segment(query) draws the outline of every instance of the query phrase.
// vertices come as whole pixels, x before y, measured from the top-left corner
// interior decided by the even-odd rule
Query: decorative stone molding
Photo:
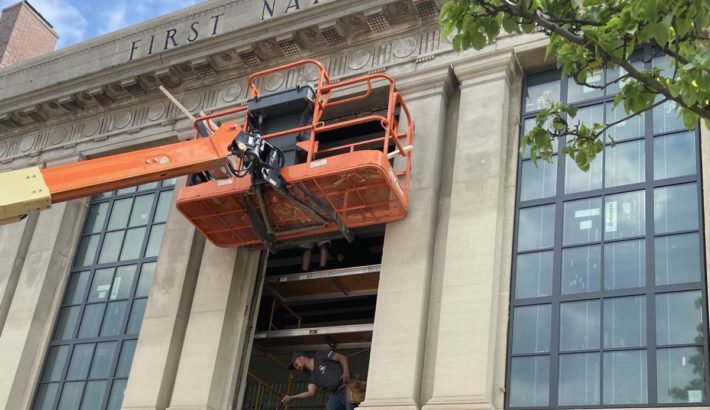
[[[345,42],[345,33],[342,25],[339,21],[335,20],[330,22],[324,23],[319,25],[318,28],[322,36],[327,44],[331,46],[337,45]]]
[[[296,40],[293,34],[289,33],[283,35],[276,38],[276,42],[280,49],[285,56],[295,56],[300,54],[303,50],[299,44]]]
[[[385,31],[389,29],[391,25],[385,12],[383,7],[378,7],[373,9],[365,11],[364,16],[369,28],[373,33],[377,33]]]

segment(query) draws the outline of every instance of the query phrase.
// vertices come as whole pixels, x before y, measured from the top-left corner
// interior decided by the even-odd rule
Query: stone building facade
[[[534,297],[518,302],[512,294],[518,276],[526,207],[546,209],[546,201],[521,197],[520,181],[535,174],[517,154],[522,122],[533,114],[537,96],[569,90],[558,81],[541,93],[534,86],[548,83],[533,75],[555,67],[544,55],[546,41],[542,35],[506,36],[482,50],[457,53],[441,35],[437,20],[438,0],[214,0],[0,70],[0,170],[16,169],[33,164],[54,165],[192,137],[192,124],[158,92],[158,85],[167,86],[190,112],[212,112],[245,102],[247,77],[252,71],[308,57],[320,60],[338,81],[363,73],[386,72],[395,77],[417,124],[409,216],[385,228],[373,326],[364,409],[468,409],[604,407],[693,408],[707,405],[707,295],[702,216],[708,196],[698,195],[697,219],[684,232],[697,235],[698,277],[664,291],[698,292],[700,302],[684,311],[697,316],[700,341],[678,342],[677,347],[699,349],[700,377],[685,369],[686,355],[678,363],[642,362],[637,405],[598,391],[612,381],[599,365],[564,376],[564,346],[556,342],[565,326],[544,325],[545,306],[552,306],[552,322],[564,322],[565,296],[538,295],[542,307],[533,322],[533,334],[548,332],[548,340],[520,355],[514,340],[534,338],[512,319],[536,302]],[[102,407],[128,410],[246,408],[247,370],[260,294],[259,252],[213,247],[169,204],[172,182],[66,202],[0,231],[0,408],[79,408],[81,401],[95,398]],[[100,312],[127,312],[126,302],[142,316],[119,316],[128,329],[135,318],[139,331],[110,338],[112,321],[99,322],[92,337],[81,339],[80,315],[97,314],[92,301],[105,300]],[[109,263],[110,254],[143,266],[131,275],[134,285],[123,300],[107,288],[92,287],[103,269],[122,269]],[[645,286],[648,340],[640,349],[653,359],[675,351],[656,339],[661,292]],[[117,209],[126,198],[139,198],[140,191],[155,196],[142,218],[115,231],[101,204]],[[311,71],[299,69],[265,79],[261,86],[271,92],[316,79]],[[682,377],[695,387],[677,386],[682,394],[671,403],[659,399],[661,373]],[[105,244],[118,233],[143,237],[140,249],[102,252]],[[708,153],[693,144],[698,163],[692,176],[677,180],[703,190]],[[554,232],[564,224],[564,192],[557,183],[555,224],[540,224],[538,232]],[[91,348],[85,374],[74,381],[68,376],[77,370],[67,352]],[[599,208],[580,208],[583,231],[599,229]],[[555,255],[555,278],[564,270],[562,232],[548,252]],[[108,378],[92,377],[101,357],[110,357],[114,374]],[[612,352],[582,348],[589,358],[606,363]],[[570,405],[564,393],[598,389]],[[593,293],[600,304],[617,293]],[[646,215],[661,206],[647,197]],[[151,287],[137,278],[150,268]],[[580,327],[591,333],[608,322],[604,322]],[[132,352],[127,365],[116,349]],[[70,322],[73,335],[62,336]],[[80,287],[87,295],[69,292]]]

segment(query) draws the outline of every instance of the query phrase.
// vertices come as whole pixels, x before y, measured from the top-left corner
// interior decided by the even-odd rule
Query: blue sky
[[[203,0],[29,0],[32,5],[53,25],[55,30],[60,35],[56,49],[65,47],[162,15],[200,2]],[[0,0],[0,9],[18,2],[20,0]]]

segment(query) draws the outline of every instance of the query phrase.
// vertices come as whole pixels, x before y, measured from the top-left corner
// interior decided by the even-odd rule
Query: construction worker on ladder
[[[292,400],[314,397],[318,388],[325,390],[329,394],[325,410],[351,410],[355,407],[348,402],[347,393],[345,386],[350,382],[349,366],[347,357],[339,353],[323,350],[325,351],[316,351],[312,356],[302,352],[294,352],[288,368],[309,374],[307,391],[294,395],[287,395],[283,397],[282,402],[287,403]]]

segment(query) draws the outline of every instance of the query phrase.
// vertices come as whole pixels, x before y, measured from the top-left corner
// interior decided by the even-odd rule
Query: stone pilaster
[[[1,334],[14,294],[25,259],[28,248],[37,222],[38,214],[34,213],[21,222],[0,227],[0,268],[0,310],[0,334]]]
[[[29,408],[41,365],[44,358],[54,320],[71,264],[76,245],[87,207],[86,200],[77,200],[55,205],[50,209],[40,213],[37,222],[37,228],[32,236],[27,253],[27,263],[23,265],[0,339],[0,409],[20,409]]]
[[[511,114],[517,113],[516,103],[511,101],[512,83],[519,75],[514,53],[509,51],[484,53],[454,66],[460,85],[459,109],[453,165],[448,214],[443,219],[442,243],[437,243],[437,251],[442,252],[440,269],[431,301],[432,323],[427,355],[432,357],[433,368],[428,376],[431,392],[423,408],[427,410],[442,409],[485,409],[502,408],[505,367],[505,345],[505,311],[512,236],[512,220],[514,212],[514,180],[511,185],[506,177],[515,171],[514,143],[516,136]]]
[[[397,78],[397,86],[403,93],[416,125],[412,167],[413,171],[409,195],[409,213],[405,220],[389,224],[386,230],[370,360],[366,400],[359,408],[374,409],[396,408],[405,409],[418,409],[420,405],[420,388],[424,347],[426,338],[429,289],[434,249],[434,239],[443,148],[445,114],[449,96],[453,88],[453,80],[448,66],[419,71],[416,76]]]
[[[186,330],[205,241],[203,236],[182,216],[174,205],[179,189],[177,187],[166,225],[166,231],[160,252],[133,363],[122,406],[123,410],[154,410],[167,408],[170,401]],[[185,183],[183,178],[175,185],[180,188]]]
[[[221,249],[207,242],[203,255],[192,305],[169,409],[212,410],[231,408],[234,400],[241,351],[249,341],[250,333],[247,324],[258,275],[259,253],[242,249]]]

